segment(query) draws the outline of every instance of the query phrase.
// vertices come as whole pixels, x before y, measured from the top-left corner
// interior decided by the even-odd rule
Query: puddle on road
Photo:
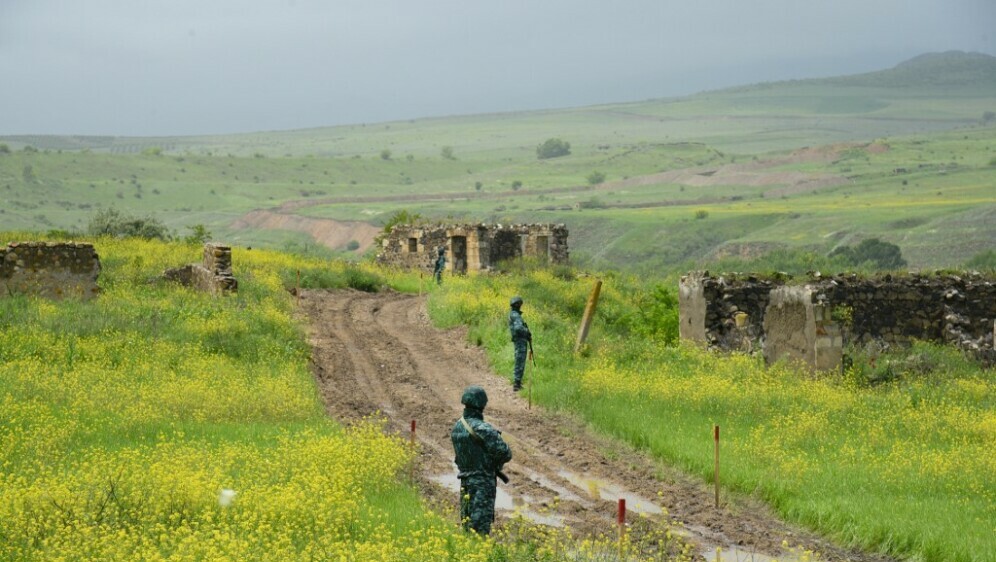
[[[626,500],[626,509],[638,513],[656,515],[662,514],[662,509],[648,499],[629,491],[614,483],[602,479],[579,475],[566,470],[562,470],[557,473],[563,478],[579,488],[586,491],[593,498],[613,501],[621,498]]]
[[[571,491],[564,487],[555,483],[539,473],[532,472],[528,474],[529,478],[541,486],[555,493],[560,500],[568,501],[572,501],[588,507],[592,504]]]
[[[671,526],[671,532],[684,538],[690,539],[699,545],[698,553],[708,562],[799,562],[798,556],[787,553],[774,557],[742,548],[732,544],[721,547],[703,538],[708,532],[706,528],[693,525]],[[717,554],[717,548],[721,549]]]
[[[774,558],[763,554],[741,550],[735,547],[729,547],[731,550],[722,549],[717,552],[716,547],[708,548],[704,547],[700,550],[700,554],[709,562],[772,562],[776,561],[783,562],[792,562],[799,559],[795,557],[784,557]]]
[[[460,482],[456,472],[432,476],[431,480],[438,483],[457,494],[459,494],[460,488]],[[506,510],[510,511],[514,509],[514,503],[512,497],[499,486],[497,490],[495,505],[496,509]]]

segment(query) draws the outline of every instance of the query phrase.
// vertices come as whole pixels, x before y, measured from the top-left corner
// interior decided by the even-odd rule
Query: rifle
[[[469,434],[484,450],[486,455],[487,451],[483,439],[477,434],[466,420],[462,416],[460,420]],[[508,484],[510,480],[506,474],[501,469],[497,469],[496,475],[503,483]]]
[[[534,368],[536,366],[534,356],[532,343],[531,339],[529,340],[528,341],[529,347],[529,351],[528,356]]]

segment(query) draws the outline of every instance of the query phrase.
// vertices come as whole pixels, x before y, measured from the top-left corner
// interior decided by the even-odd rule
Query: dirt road
[[[820,552],[824,560],[888,560],[880,557],[838,549],[810,534],[780,522],[762,504],[743,498],[715,509],[712,491],[702,483],[679,474],[647,456],[592,433],[584,424],[569,416],[528,407],[525,397],[514,394],[507,380],[492,373],[483,351],[467,343],[463,329],[441,331],[430,326],[423,298],[391,292],[372,294],[349,290],[333,291],[302,291],[301,308],[310,321],[314,372],[329,415],[347,424],[377,411],[387,415],[393,428],[407,437],[411,420],[417,420],[417,434],[421,447],[419,469],[428,495],[457,501],[455,469],[449,431],[461,412],[460,396],[466,385],[479,384],[488,391],[489,401],[484,418],[502,430],[515,455],[506,469],[512,483],[499,486],[499,521],[514,509],[541,524],[568,525],[577,531],[612,534],[618,498],[626,498],[631,518],[639,511],[656,520],[665,517],[682,522],[687,536],[704,553],[713,553],[718,545],[725,551],[724,560],[792,559],[781,548],[782,541]]]

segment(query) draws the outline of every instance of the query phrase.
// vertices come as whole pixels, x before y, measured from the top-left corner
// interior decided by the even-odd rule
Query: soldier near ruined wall
[[[510,311],[508,317],[508,323],[511,337],[514,347],[514,379],[513,390],[517,391],[521,389],[527,355],[532,339],[531,332],[522,317],[521,310],[523,299],[519,296],[515,296],[510,301]]]
[[[488,400],[485,390],[478,386],[469,386],[464,390],[461,401],[464,406],[463,416],[454,424],[451,434],[455,455],[455,462],[459,471],[461,506],[461,519],[465,530],[473,530],[481,535],[489,535],[493,521],[497,488],[496,478],[507,479],[501,470],[504,464],[510,461],[512,452],[501,436],[501,432],[483,420],[483,412]]]
[[[441,246],[438,249],[438,256],[435,262],[433,275],[438,285],[441,285],[441,277],[446,263],[445,248]]]

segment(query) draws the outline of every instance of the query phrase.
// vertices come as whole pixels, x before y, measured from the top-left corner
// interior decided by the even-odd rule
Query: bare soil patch
[[[631,511],[641,511],[652,520],[672,519],[682,522],[689,540],[699,545],[700,552],[711,552],[718,546],[740,555],[739,560],[785,559],[781,541],[821,552],[824,560],[888,560],[876,556],[840,549],[808,532],[782,522],[760,503],[749,498],[726,500],[720,509],[714,508],[712,491],[700,482],[678,473],[644,454],[592,432],[584,423],[570,416],[535,407],[528,409],[526,398],[512,392],[509,381],[494,374],[483,351],[467,343],[465,329],[438,330],[429,323],[424,298],[393,292],[372,294],[349,290],[309,290],[301,292],[301,310],[309,319],[314,373],[329,416],[348,424],[378,411],[387,416],[391,428],[407,438],[411,420],[416,420],[420,454],[417,478],[427,496],[456,504],[458,494],[450,488],[455,474],[449,432],[461,413],[460,396],[466,385],[479,384],[487,390],[490,399],[484,418],[503,431],[515,455],[506,470],[511,479],[510,485],[499,484],[499,525],[513,507],[540,523],[568,525],[577,532],[612,534],[617,499],[624,496]]]
[[[297,231],[307,233],[317,242],[333,249],[342,249],[351,241],[355,240],[359,244],[358,251],[363,252],[372,245],[380,229],[368,223],[359,221],[339,221],[331,219],[316,218],[267,210],[253,210],[232,223],[232,229],[268,229]]]

